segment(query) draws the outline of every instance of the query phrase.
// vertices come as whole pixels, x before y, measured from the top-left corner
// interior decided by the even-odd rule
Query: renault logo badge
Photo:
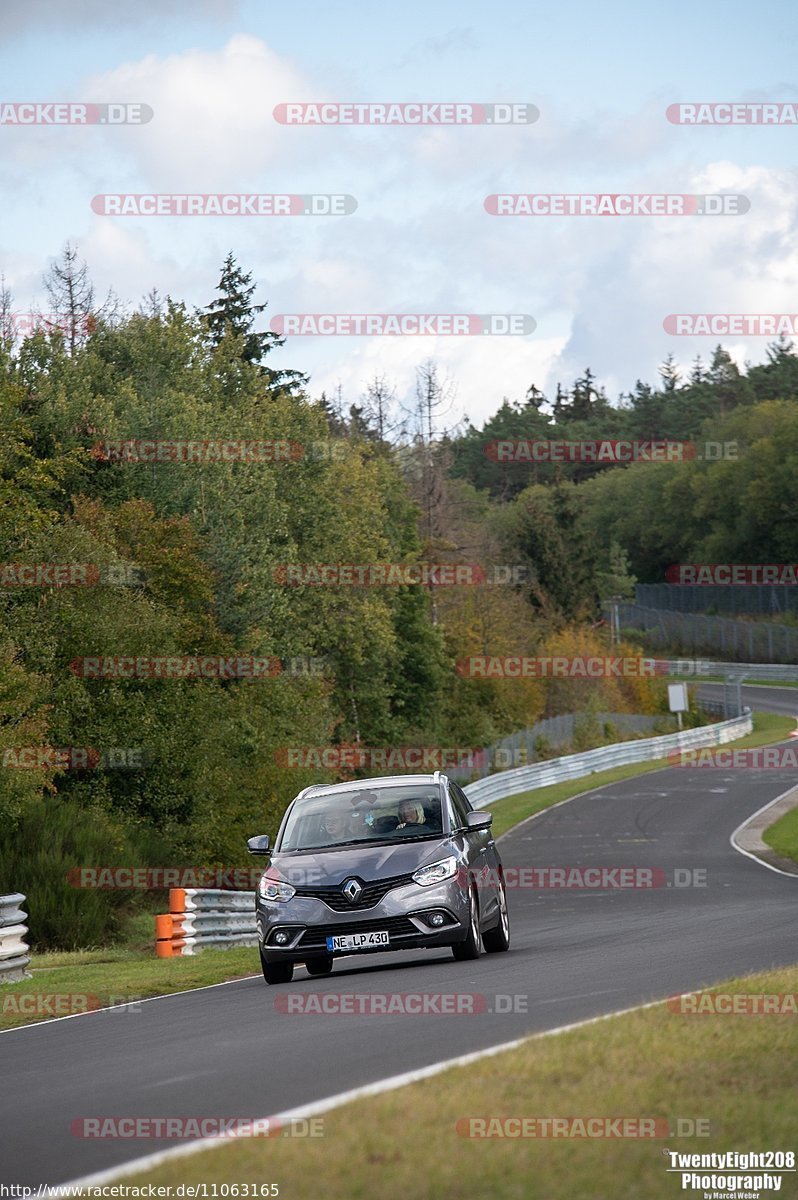
[[[363,889],[360,883],[355,879],[350,879],[345,884],[343,888],[343,893],[351,903],[355,903],[360,896]]]

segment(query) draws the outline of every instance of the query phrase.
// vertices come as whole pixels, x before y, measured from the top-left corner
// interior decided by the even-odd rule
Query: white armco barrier
[[[254,945],[258,942],[255,918],[255,892],[208,889],[170,889],[170,912],[156,917],[156,951],[158,958],[191,955],[208,946],[224,947]]]
[[[28,931],[26,923],[27,915],[23,908],[25,896],[18,893],[0,896],[0,984],[20,981],[27,976],[26,968],[30,962],[27,945],[25,939]]]
[[[654,738],[636,740],[602,747],[592,750],[497,773],[471,783],[463,789],[474,808],[480,809],[495,801],[530,790],[563,781],[582,777],[618,766],[664,758],[669,752],[718,745],[734,740],[751,732],[753,725],[750,711],[746,710],[742,717]]]
[[[654,660],[667,664],[668,674],[692,677],[698,682],[705,676],[733,676],[744,681],[748,678],[764,682],[798,682],[798,664],[751,663],[718,661],[686,658],[669,660]]]

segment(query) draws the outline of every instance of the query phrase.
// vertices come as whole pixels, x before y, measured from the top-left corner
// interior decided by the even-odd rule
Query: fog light
[[[278,945],[286,945],[290,940],[290,936],[289,932],[285,930],[280,930],[274,936],[274,943]]]
[[[444,914],[437,912],[430,914],[428,919],[431,926],[436,927],[441,927],[444,923]]]

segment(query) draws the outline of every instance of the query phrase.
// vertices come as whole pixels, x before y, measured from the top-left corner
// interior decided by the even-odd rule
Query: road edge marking
[[[755,812],[747,817],[731,834],[729,840],[733,849],[764,867],[783,876],[794,879],[798,878],[798,873],[784,870],[768,862],[758,855],[740,846],[736,840],[738,835],[761,814],[778,803],[797,789],[794,785],[762,806]]]

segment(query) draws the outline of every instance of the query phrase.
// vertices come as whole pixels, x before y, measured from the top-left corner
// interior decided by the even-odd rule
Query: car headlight
[[[265,901],[282,903],[290,900],[296,893],[296,889],[287,883],[264,876],[262,876],[258,885],[258,896]]]
[[[421,868],[413,874],[412,879],[421,886],[431,886],[453,877],[457,872],[457,859],[453,856],[449,856],[436,862]]]

